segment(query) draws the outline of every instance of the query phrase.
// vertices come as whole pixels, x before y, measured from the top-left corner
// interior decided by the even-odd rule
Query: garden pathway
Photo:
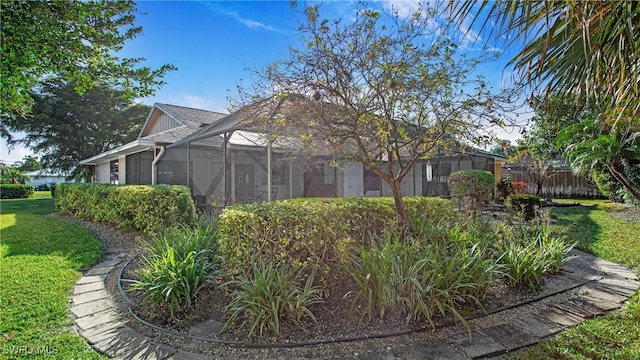
[[[452,326],[432,332],[425,332],[382,339],[370,339],[359,341],[357,346],[353,343],[327,344],[294,349],[232,349],[225,355],[219,351],[223,345],[201,343],[197,346],[176,346],[163,342],[163,335],[153,331],[138,331],[141,325],[131,326],[131,317],[118,308],[115,297],[121,295],[107,291],[106,279],[115,275],[126,260],[125,256],[109,256],[86,272],[75,285],[71,299],[70,311],[75,321],[75,327],[94,349],[112,358],[127,359],[207,359],[218,358],[303,359],[333,359],[344,358],[389,360],[404,359],[467,359],[490,358],[498,359],[537,343],[542,339],[585,320],[618,309],[640,286],[640,281],[635,272],[622,265],[603,260],[581,251],[572,250],[576,257],[567,263],[559,275],[554,276],[534,301],[470,320],[472,340],[465,328]]]

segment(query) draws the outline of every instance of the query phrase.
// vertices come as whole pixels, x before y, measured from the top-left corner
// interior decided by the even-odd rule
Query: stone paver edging
[[[640,282],[635,272],[621,265],[603,260],[586,253],[573,250],[576,257],[563,268],[564,274],[575,279],[590,280],[573,291],[576,295],[569,298],[553,297],[544,310],[528,310],[523,306],[517,317],[507,318],[484,328],[482,318],[472,322],[472,337],[465,331],[443,338],[435,338],[424,341],[409,340],[402,346],[365,354],[350,354],[352,358],[393,360],[398,358],[413,359],[470,359],[496,357],[537,343],[542,339],[583,321],[619,308],[640,286]],[[133,330],[123,319],[113,297],[120,295],[108,293],[104,280],[125,260],[117,257],[108,257],[84,273],[73,289],[70,311],[74,319],[76,329],[94,349],[112,358],[125,359],[208,359],[204,355],[186,352]]]

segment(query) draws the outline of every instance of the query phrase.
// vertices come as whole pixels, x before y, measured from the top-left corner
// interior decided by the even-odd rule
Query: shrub
[[[39,184],[36,188],[37,191],[49,191],[50,189],[48,185],[46,184]]]
[[[513,182],[510,176],[505,176],[500,182],[497,186],[498,190],[500,193],[500,199],[505,200],[510,196],[514,194]]]
[[[257,332],[261,335],[269,333],[279,336],[282,322],[286,321],[292,325],[301,328],[305,327],[303,320],[307,318],[317,324],[315,317],[309,306],[322,301],[319,288],[313,286],[314,274],[309,275],[303,285],[301,285],[304,275],[304,267],[295,269],[285,262],[274,263],[270,261],[262,264],[252,263],[252,277],[241,275],[224,285],[237,288],[232,294],[232,299],[226,308],[230,315],[225,327],[239,319],[244,319],[239,327],[249,326],[248,339],[252,338]]]
[[[512,184],[515,194],[518,195],[526,194],[527,187],[527,183],[517,181],[519,182],[512,182]]]
[[[482,170],[463,170],[452,173],[448,178],[448,185],[451,192],[459,201],[464,200],[467,208],[471,211],[474,216],[479,206],[487,201],[491,198],[495,182],[495,177],[490,172]]]
[[[541,201],[541,197],[534,195],[528,195],[513,195],[508,198],[506,204],[508,208],[515,212],[522,213],[525,220],[531,220],[535,218],[537,209],[540,207]]]
[[[284,260],[296,267],[310,265],[319,270],[318,276],[321,280],[332,284],[336,282],[326,277],[327,273],[339,279],[344,274],[340,274],[343,264],[347,264],[349,254],[356,251],[360,245],[369,246],[371,235],[380,234],[386,229],[395,227],[397,220],[392,198],[330,199],[307,198],[248,204],[239,204],[225,209],[219,220],[221,236],[221,253],[225,260],[224,270],[228,277],[243,273],[247,276],[247,264],[253,260],[263,263],[269,261],[277,262]],[[415,217],[419,215],[436,221],[444,219],[457,217],[454,207],[449,200],[434,198],[416,198],[405,198],[405,205],[410,216]]]
[[[212,228],[197,228],[179,227],[170,230],[158,237],[146,246],[146,254],[142,255],[143,266],[137,271],[141,279],[133,283],[132,290],[143,290],[147,298],[158,304],[167,302],[173,319],[174,310],[184,305],[191,306],[200,290],[205,283],[214,273],[218,235],[216,230]]]
[[[34,190],[33,186],[20,184],[0,184],[0,198],[5,199],[27,198],[33,194]]]
[[[96,184],[73,184],[61,183],[56,186],[55,203],[58,211],[95,221],[115,223],[121,228],[138,230],[149,234],[181,224],[188,225],[194,225],[196,218],[195,208],[188,187],[173,185],[118,185]]]

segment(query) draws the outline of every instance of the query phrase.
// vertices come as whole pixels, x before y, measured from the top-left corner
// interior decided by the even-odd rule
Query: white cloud
[[[261,22],[242,17],[237,12],[233,11],[223,11],[222,14],[234,19],[244,25],[251,29],[262,29],[270,31],[280,31],[272,26]]]

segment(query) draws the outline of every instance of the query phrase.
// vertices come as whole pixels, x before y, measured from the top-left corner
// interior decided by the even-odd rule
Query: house
[[[95,182],[127,184],[181,184],[189,187],[197,205],[202,206],[213,203],[222,204],[301,197],[341,197],[392,196],[391,190],[381,179],[359,163],[336,161],[330,151],[314,156],[307,156],[297,150],[301,147],[294,138],[285,136],[267,136],[263,127],[255,126],[255,122],[247,119],[268,118],[276,113],[259,114],[241,109],[228,115],[164,104],[155,104],[137,140],[113,150],[82,161],[81,165],[95,167]],[[469,147],[466,151],[439,151],[433,158],[416,163],[402,183],[402,193],[407,196],[449,196],[447,181],[450,173],[464,169],[483,169],[494,173],[497,179],[501,179],[501,167],[507,158]],[[286,111],[279,107],[277,114]]]
[[[27,185],[31,185],[35,188],[46,186],[49,190],[53,184],[64,183],[68,174],[54,172],[46,170],[37,170],[35,171],[28,172],[25,174],[29,176],[31,180],[26,182]]]
[[[227,114],[166,104],[157,103],[152,108],[136,140],[124,145],[81,161],[79,164],[90,169],[90,174],[94,174],[91,181],[99,183],[124,184],[148,184],[163,183],[157,181],[156,176],[158,172],[156,168],[161,149],[194,133],[206,126],[215,123]]]

